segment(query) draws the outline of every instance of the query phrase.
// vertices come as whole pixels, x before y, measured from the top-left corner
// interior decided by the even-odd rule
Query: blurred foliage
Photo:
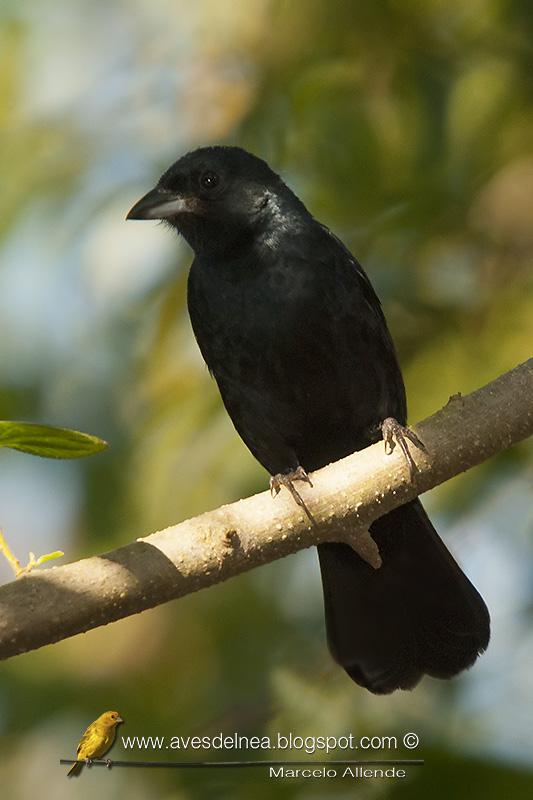
[[[530,356],[533,337],[533,7],[525,0],[382,0],[373,3],[337,0],[281,0],[106,2],[5,0],[0,9],[0,154],[3,184],[0,200],[0,412],[3,417],[41,420],[99,433],[112,445],[108,452],[82,463],[42,464],[2,451],[0,503],[3,522],[33,549],[61,545],[70,558],[99,552],[176,521],[266,487],[268,477],[239,442],[194,344],[184,306],[190,252],[163,228],[123,222],[126,211],[169,163],[190,147],[218,141],[243,145],[270,161],[319,218],[341,236],[365,266],[382,299],[405,373],[412,421],[430,414],[458,390],[465,394]],[[425,763],[405,784],[370,782],[356,788],[370,797],[464,796],[473,784],[485,798],[531,794],[531,685],[533,584],[530,489],[531,448],[526,443],[432,492],[427,504],[492,608],[494,635],[488,652],[468,675],[445,685],[427,679],[414,693],[376,699],[359,690],[332,663],[325,647],[319,581],[313,552],[300,554],[197,595],[4,663],[0,675],[0,724],[4,742],[0,779],[13,798],[72,794],[57,759],[70,756],[83,728],[105,708],[117,708],[126,721],[120,734],[199,734],[213,732],[325,734],[420,734]],[[353,797],[352,782],[271,782],[258,770],[218,773],[93,769],[75,783],[79,797],[194,797]]]

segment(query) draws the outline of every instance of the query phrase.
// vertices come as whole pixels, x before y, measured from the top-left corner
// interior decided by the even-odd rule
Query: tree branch
[[[298,487],[315,520],[314,526],[285,490],[274,501],[267,492],[228,505],[160,531],[109,553],[26,575],[0,588],[0,658],[5,659],[113,621],[214,584],[245,571],[323,541],[347,541],[366,551],[367,560],[379,567],[379,555],[365,531],[374,519],[433,487],[474,466],[533,433],[533,358],[465,398],[455,394],[444,408],[415,427],[429,453],[411,449],[418,470],[412,483],[399,446],[388,456],[381,442],[312,474],[314,487]]]

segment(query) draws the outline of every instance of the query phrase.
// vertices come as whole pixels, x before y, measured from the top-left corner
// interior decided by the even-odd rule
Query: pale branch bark
[[[410,447],[418,469],[413,483],[399,447],[387,456],[382,441],[312,474],[313,488],[301,483],[297,487],[314,517],[314,526],[285,489],[275,500],[266,492],[211,511],[158,532],[109,553],[27,575],[0,588],[0,658],[4,659],[119,619],[211,585],[314,544],[329,540],[351,542],[374,566],[379,567],[379,553],[365,532],[374,519],[433,487],[478,464],[533,433],[533,358],[467,397],[453,396],[445,407],[416,426],[416,432],[428,448],[427,454]]]

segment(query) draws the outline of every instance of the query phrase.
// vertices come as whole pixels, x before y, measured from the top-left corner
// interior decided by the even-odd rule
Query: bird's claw
[[[112,762],[110,758],[106,758],[105,760],[106,768],[110,769],[112,766]]]
[[[416,446],[422,452],[427,453],[427,449],[424,444],[414,432],[409,428],[402,425],[393,417],[387,417],[381,424],[382,435],[385,446],[385,452],[389,454],[393,452],[396,442],[398,443],[401,449],[408,466],[411,480],[413,480],[417,471],[417,467],[409,450],[407,440]]]
[[[285,486],[291,493],[298,503],[299,505],[303,505],[303,501],[293,484],[296,481],[306,482],[312,487],[313,485],[306,471],[299,465],[295,470],[288,473],[279,473],[270,477],[270,489],[272,497],[276,497],[282,486]]]
[[[270,489],[272,497],[275,498],[280,491],[283,485],[288,489],[296,503],[303,508],[310,521],[314,524],[314,520],[302,497],[294,486],[294,481],[300,481],[308,484],[313,487],[311,480],[303,467],[299,466],[296,469],[288,473],[279,473],[270,477]]]

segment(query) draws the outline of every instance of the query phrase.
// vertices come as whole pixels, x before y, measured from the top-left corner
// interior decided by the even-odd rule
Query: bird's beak
[[[176,193],[157,187],[155,187],[141,198],[130,210],[125,218],[128,220],[139,220],[156,219],[163,220],[180,214],[194,211],[194,202],[193,198],[188,198]]]
[[[116,724],[122,723],[125,721],[120,717],[119,716],[116,720]]]

